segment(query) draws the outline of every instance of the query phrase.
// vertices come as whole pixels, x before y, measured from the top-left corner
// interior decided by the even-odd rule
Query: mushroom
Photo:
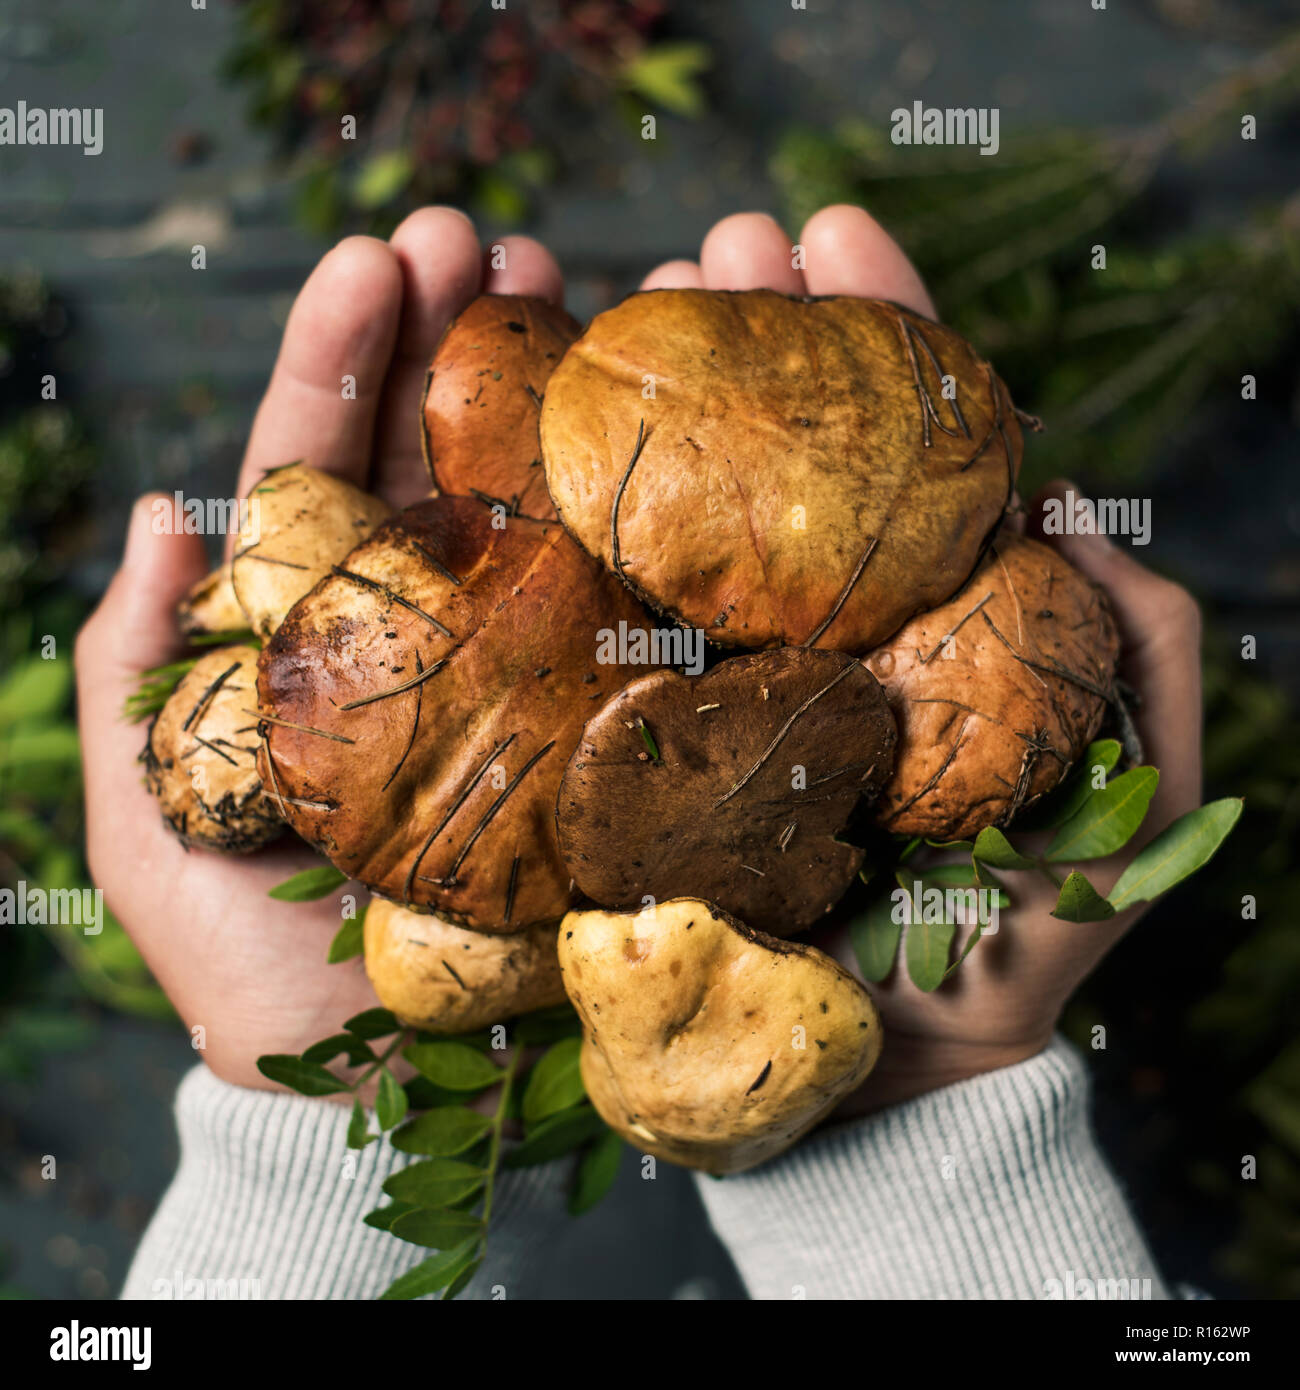
[[[534,297],[485,294],[476,299],[450,324],[437,348],[429,370],[421,413],[425,459],[438,491],[455,494],[479,493],[505,502],[512,511],[543,520],[555,519],[542,465],[537,418],[550,375],[582,327],[562,307]]]
[[[431,914],[413,912],[381,899],[373,899],[367,909],[364,923],[365,969],[380,1001],[405,1025],[441,1035],[468,1032],[540,1008],[562,1003],[566,999],[559,971],[555,926],[534,927],[511,935],[489,935],[464,929]]]
[[[625,908],[655,897],[700,896],[775,936],[798,932],[832,907],[862,865],[862,851],[836,838],[863,795],[873,798],[892,770],[895,732],[888,706],[876,680],[853,657],[803,648],[732,657],[696,679],[662,669],[629,683],[592,716],[564,775],[556,808],[560,849],[577,886],[599,904]]]
[[[899,741],[894,771],[876,806],[877,822],[892,832],[948,840],[971,838],[988,825],[1007,826],[1021,810],[1054,787],[1096,734],[1112,694],[1120,641],[1105,593],[1049,547],[1029,539],[1004,535],[969,582],[951,601],[912,620],[887,643],[863,659],[882,685],[898,723]]]
[[[590,710],[632,675],[630,668],[596,662],[599,629],[645,618],[634,598],[577,546],[558,524],[501,515],[473,499],[447,496],[421,502],[386,521],[292,609],[262,651],[258,686],[265,736],[259,764],[292,827],[348,875],[383,897],[481,931],[510,933],[560,917],[572,903],[571,881],[556,844],[553,806],[563,770]]]
[[[241,529],[231,568],[233,590],[254,632],[263,638],[271,635],[289,609],[393,511],[389,505],[340,478],[297,462],[269,471],[249,493],[247,511],[241,510]]]
[[[248,627],[248,621],[235,595],[229,565],[222,565],[192,587],[177,606],[178,625],[182,634],[189,637],[238,632]]]
[[[142,757],[149,789],[158,798],[164,819],[186,845],[244,853],[261,847],[283,832],[285,824],[265,792],[257,768],[257,717],[249,712],[255,701],[257,651],[248,646],[236,645],[210,650],[184,675],[152,724]]]
[[[1005,386],[957,333],[894,304],[857,298],[794,299],[766,290],[735,292],[684,289],[640,292],[594,318],[551,377],[541,415],[541,440],[549,490],[565,527],[651,603],[723,644],[756,647],[807,645],[860,653],[882,642],[913,614],[947,599],[967,580],[1011,498],[1021,455],[1021,429]]]
[[[870,1074],[882,1047],[882,1026],[865,987],[832,959],[811,947],[758,933],[703,900],[681,897],[634,913],[574,911],[562,921],[558,953],[566,990],[583,1023],[581,1070],[588,1096],[605,1121],[630,1143],[667,1161],[719,1174],[744,1170],[777,1155],[819,1122]]]

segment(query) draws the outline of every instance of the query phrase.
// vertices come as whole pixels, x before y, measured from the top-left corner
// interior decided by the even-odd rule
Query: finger
[[[820,210],[807,221],[799,238],[805,254],[803,277],[810,295],[846,295],[889,300],[931,318],[937,317],[935,307],[918,272],[892,237],[863,209],[848,205],[834,205]]]
[[[294,303],[269,385],[256,415],[240,475],[237,495],[245,497],[268,469],[299,460],[365,487],[367,482],[376,414],[396,337],[402,301],[402,276],[396,256],[384,242],[368,237],[350,237],[329,252],[315,268]],[[355,379],[355,399],[346,379]]]
[[[419,426],[420,407],[429,363],[447,326],[480,291],[482,276],[479,240],[473,224],[466,215],[451,207],[428,207],[408,215],[395,231],[389,243],[400,270],[402,293],[400,330],[381,406],[370,489],[401,507],[429,494],[430,482],[421,452]]]
[[[787,235],[773,218],[764,213],[741,213],[722,219],[708,232],[701,247],[700,266],[704,283],[709,289],[736,290],[767,288],[788,294],[805,294],[803,273],[794,267],[793,247]]]
[[[642,291],[661,289],[704,288],[703,273],[698,263],[683,259],[670,261],[662,264],[648,274],[641,283],[640,287]]]
[[[1034,498],[1029,515],[1029,534],[1051,546],[1107,592],[1121,632],[1123,674],[1141,695],[1142,705],[1135,718],[1148,760],[1161,768],[1161,794],[1199,802],[1201,711],[1200,613],[1188,591],[1145,568],[1105,535],[1064,533],[1056,521],[1073,514],[1084,495],[1075,483],[1054,479]],[[1048,503],[1058,502],[1049,522]]]
[[[555,304],[562,303],[564,290],[563,277],[557,262],[549,251],[534,239],[521,236],[508,236],[497,240],[484,254],[484,293],[519,295],[539,298]]]
[[[123,561],[97,609],[79,633],[76,646],[78,709],[90,830],[105,819],[105,808],[121,806],[123,792],[144,795],[134,777],[135,761],[144,740],[143,731],[123,718],[125,700],[138,686],[140,673],[170,660],[179,646],[174,607],[190,586],[204,575],[208,567],[201,537],[185,534],[172,498],[150,493],[137,501],[132,512]]]

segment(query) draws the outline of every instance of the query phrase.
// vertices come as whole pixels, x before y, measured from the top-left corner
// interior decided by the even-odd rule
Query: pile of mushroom
[[[1053,552],[1004,528],[1020,465],[1023,420],[994,371],[954,332],[889,303],[840,297],[808,302],[768,292],[663,291],[634,294],[585,328],[544,302],[485,295],[449,327],[432,361],[420,417],[431,496],[401,511],[301,462],[270,473],[256,487],[261,526],[181,607],[186,633],[252,629],[255,641],[210,650],[180,684],[150,730],[146,772],[169,823],[188,845],[249,852],[289,828],[374,895],[364,927],[366,967],[381,1004],[428,1033],[463,1033],[569,997],[583,1023],[582,1079],[600,1115],[635,1146],[674,1162],[722,1173],[753,1166],[795,1142],[866,1078],[882,1049],[882,1026],[865,986],[814,947],[785,939],[824,919],[862,869],[861,826],[944,841],[1008,823],[1056,785],[1098,730],[1113,683],[1118,641],[1104,594]],[[684,672],[687,635],[709,656]]]

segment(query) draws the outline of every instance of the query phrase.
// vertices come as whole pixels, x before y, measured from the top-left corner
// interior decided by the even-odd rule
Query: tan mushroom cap
[[[559,953],[566,991],[583,1021],[582,1074],[588,1095],[604,1119],[630,1143],[667,1161],[720,1174],[747,1169],[783,1151],[821,1120],[870,1073],[882,1049],[882,1026],[870,996],[857,980],[820,950],[756,933],[701,899],[676,899],[633,913],[574,911],[561,923]]]
[[[629,667],[598,662],[598,630],[645,618],[637,601],[554,523],[498,515],[475,499],[444,496],[409,507],[385,523],[293,608],[262,651],[259,679],[260,709],[268,716],[261,765],[270,789],[285,798],[285,814],[293,828],[346,873],[383,897],[481,931],[513,932],[564,915],[574,897],[556,842],[553,805],[563,770],[588,714],[633,673]]]
[[[256,850],[284,831],[284,822],[264,791],[256,763],[258,744],[256,715],[248,713],[256,704],[257,651],[238,644],[206,652],[181,680],[152,725],[143,757],[148,788],[158,798],[164,819],[186,845],[241,852]]]
[[[537,927],[510,935],[488,935],[464,929],[431,914],[414,912],[376,898],[368,905],[364,925],[365,968],[381,1004],[407,1025],[432,1033],[463,1033],[564,1001],[565,996],[560,974],[554,926]]]
[[[298,462],[269,472],[251,489],[231,569],[233,589],[253,631],[265,638],[277,628],[290,608],[390,514],[393,508],[345,480]]]
[[[859,654],[886,638],[913,614],[947,599],[967,578],[1008,504],[1021,457],[1021,430],[1005,387],[959,334],[890,303],[845,297],[801,301],[766,290],[733,292],[685,289],[640,292],[594,318],[551,377],[540,418],[543,454],[551,496],[565,526],[652,603],[724,644],[754,647],[816,645]]]
[[[882,684],[898,724],[899,740],[894,772],[877,803],[877,821],[890,832],[942,839],[968,839],[989,825],[1007,826],[1019,811],[1053,788],[1097,733],[1105,713],[1119,651],[1117,631],[1105,593],[1048,546],[1033,540],[1007,535],[999,539],[971,581],[945,605],[917,617],[863,661]]]
[[[236,633],[248,627],[248,621],[234,591],[229,565],[222,565],[192,587],[178,605],[177,614],[180,631],[187,636],[197,636],[221,633]]]
[[[550,377],[571,342],[581,333],[581,325],[560,306],[530,296],[484,295],[476,298],[448,328],[437,348],[429,372],[422,412],[426,458],[435,487],[445,493],[468,494],[474,489],[504,501],[520,514],[544,520],[555,519],[542,465],[538,425],[541,401]]]

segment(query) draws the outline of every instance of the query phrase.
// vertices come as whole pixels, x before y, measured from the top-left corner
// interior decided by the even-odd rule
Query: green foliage
[[[268,896],[279,901],[292,902],[302,902],[319,900],[330,895],[348,881],[346,875],[332,865],[325,864],[299,872],[270,890]]]
[[[347,1146],[358,1150],[387,1136],[394,1151],[417,1158],[385,1179],[382,1189],[391,1202],[365,1215],[365,1223],[396,1238],[437,1252],[395,1281],[381,1298],[403,1300],[434,1295],[454,1299],[483,1262],[490,1232],[494,1189],[500,1170],[555,1160],[579,1151],[568,1205],[575,1216],[590,1209],[607,1193],[616,1178],[624,1146],[587,1101],[578,1068],[578,1018],[570,1006],[538,1010],[496,1030],[435,1039],[403,1026],[389,1011],[375,1008],[346,1021],[343,1031],[313,1045],[300,1056],[266,1056],[257,1061],[263,1075],[307,1096],[350,1093],[353,1099]],[[420,1073],[415,1083],[399,1084],[390,1067],[399,1055]],[[372,1134],[361,1095],[372,1083],[376,1087],[374,1113],[380,1132]],[[345,1080],[323,1065],[342,1056],[357,1075]],[[522,1118],[524,1138],[507,1149],[507,1125]],[[534,1063],[526,1050],[544,1038],[550,1046]],[[369,1047],[387,1038],[381,1052]],[[423,1111],[408,1120],[408,1107]]]

